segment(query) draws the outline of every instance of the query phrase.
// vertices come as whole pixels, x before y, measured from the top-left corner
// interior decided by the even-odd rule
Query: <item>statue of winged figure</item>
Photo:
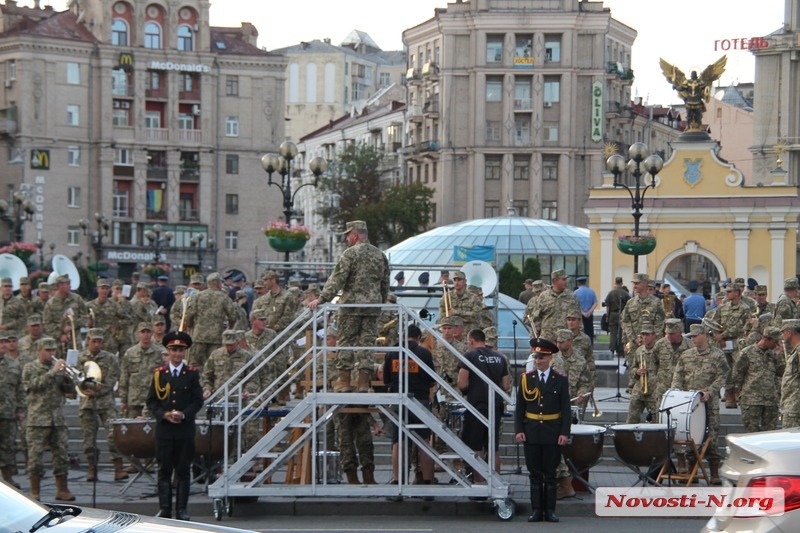
[[[698,78],[698,71],[692,71],[689,78],[679,69],[662,58],[660,64],[663,74],[684,101],[686,108],[688,127],[687,131],[702,131],[702,117],[706,109],[705,102],[709,101],[711,94],[711,87],[714,81],[718,80],[724,72],[728,56],[723,56],[718,60],[705,68]]]

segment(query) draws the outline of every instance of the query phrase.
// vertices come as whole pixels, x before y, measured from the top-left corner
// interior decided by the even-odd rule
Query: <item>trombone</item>
[[[449,310],[451,307],[452,302],[450,289],[448,284],[446,280],[443,283],[443,299],[445,307],[445,317],[449,317]]]
[[[646,395],[649,393],[648,380],[647,368],[646,361],[644,354],[640,354],[640,364],[639,368],[645,370],[645,374],[640,377],[642,393]]]
[[[590,405],[592,410],[594,411],[590,416],[594,418],[598,418],[603,415],[603,411],[598,408],[594,395],[593,391],[590,392],[582,394],[570,399],[570,403],[582,400],[588,396],[588,401]]]

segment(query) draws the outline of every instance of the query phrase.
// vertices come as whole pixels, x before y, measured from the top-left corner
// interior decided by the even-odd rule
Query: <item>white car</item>
[[[779,487],[784,489],[784,512],[781,516],[733,517],[712,517],[703,529],[703,533],[722,532],[730,533],[746,531],[750,533],[775,532],[796,533],[800,531],[800,427],[775,431],[729,435],[726,438],[728,445],[728,455],[720,470],[723,483],[730,486],[759,488],[766,487]]]
[[[4,482],[0,482],[0,531],[23,532],[73,533],[92,531],[117,531],[127,533],[189,533],[194,532],[249,533],[245,530],[166,519],[145,517],[130,513],[78,507],[74,505],[45,505],[36,501]]]

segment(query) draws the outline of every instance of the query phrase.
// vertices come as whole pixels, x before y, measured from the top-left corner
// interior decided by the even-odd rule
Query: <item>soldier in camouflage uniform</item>
[[[532,337],[538,336],[551,341],[555,338],[556,330],[567,328],[566,317],[569,312],[576,312],[580,315],[580,304],[572,291],[567,288],[567,276],[565,270],[559,269],[551,273],[551,287],[547,289],[539,296],[530,300],[525,312],[524,322],[535,327],[532,331]]]
[[[633,356],[639,345],[639,333],[644,322],[652,324],[657,336],[660,336],[664,328],[665,315],[660,300],[649,292],[649,279],[647,273],[635,273],[632,280],[634,295],[626,304],[620,318],[623,336],[622,343],[625,348],[626,360],[626,365],[629,369],[633,368]],[[633,373],[629,371],[629,387],[633,387]]]
[[[781,383],[781,402],[782,428],[800,427],[800,319],[791,319],[784,322],[781,328],[782,337],[785,344],[786,361]]]
[[[640,333],[642,341],[642,345],[638,347],[632,359],[634,365],[629,369],[635,382],[631,393],[626,424],[637,424],[641,422],[642,413],[647,410],[650,415],[656,414],[658,408],[657,377],[659,372],[658,361],[654,349],[657,337],[653,324],[643,323]],[[645,391],[645,382],[647,386]]]
[[[789,278],[784,281],[784,292],[776,302],[771,325],[775,327],[781,328],[784,320],[796,319],[798,316],[796,303],[798,296],[798,289],[800,289],[800,283],[797,278]]]
[[[466,352],[468,348],[466,343],[454,337],[456,328],[462,327],[463,323],[460,317],[456,316],[450,317],[440,317],[438,327],[444,340],[451,346],[438,342],[432,351],[436,370],[439,375],[449,383],[455,387],[458,373],[457,367],[460,360],[451,352],[450,347],[460,354]]]
[[[170,331],[177,331],[181,324],[181,319],[183,315],[183,303],[182,301],[186,294],[187,288],[185,285],[177,285],[174,290],[175,301],[171,307],[169,312],[170,322]]]
[[[733,284],[739,285],[741,292],[741,302],[749,308],[751,315],[757,311],[758,304],[756,300],[746,293],[751,291],[747,291],[747,281],[743,278],[734,278]]]
[[[367,485],[376,484],[374,477],[374,446],[371,425],[372,418],[370,413],[346,413],[336,415],[334,421],[336,434],[338,435],[338,446],[340,454],[340,465],[346,476],[348,484],[359,484],[357,469],[360,462],[362,473],[362,482]]]
[[[110,298],[111,288],[109,281],[106,279],[99,279],[97,282],[97,289],[98,297],[88,302],[87,307],[89,311],[90,320],[89,320],[91,327],[102,329],[105,333],[104,346],[108,346],[114,349],[114,339],[117,328],[130,322],[130,315],[123,312],[118,303],[114,299]]]
[[[762,314],[769,313],[774,314],[775,304],[768,302],[768,290],[766,285],[757,285],[754,291],[754,299],[756,303],[756,309],[754,312],[754,316],[761,316]]]
[[[475,327],[483,330],[494,325],[494,316],[491,309],[487,308],[484,301],[483,289],[481,287],[474,285],[468,285],[468,290],[477,298],[481,305],[480,312],[476,318]]]
[[[738,357],[737,347],[739,338],[743,337],[745,328],[752,314],[751,309],[741,301],[741,295],[742,287],[735,283],[731,283],[725,288],[726,300],[717,310],[716,321],[723,327],[723,331],[715,335],[714,339],[722,346],[730,369]],[[725,383],[725,408],[737,408],[736,393],[729,370]]]
[[[69,277],[65,275],[57,276],[57,289],[45,306],[43,314],[43,324],[44,334],[55,339],[59,345],[59,349],[63,351],[65,346],[71,348],[73,344],[72,335],[78,333],[88,320],[88,311],[83,300],[78,294],[71,292]]]
[[[138,283],[135,296],[131,301],[132,312],[136,323],[151,321],[153,316],[157,313],[158,306],[151,298],[151,289],[147,283]]]
[[[14,330],[21,331],[25,326],[27,314],[25,307],[19,298],[13,295],[13,287],[11,278],[1,278],[0,282],[2,294],[2,298],[0,298],[0,330]]]
[[[762,337],[762,333],[765,328],[771,325],[773,316],[772,313],[765,313],[756,318],[752,317],[750,318],[746,329],[749,331],[746,336],[739,338],[737,342],[739,351],[741,351],[749,346],[756,344]]]
[[[250,314],[251,329],[246,332],[244,337],[249,349],[253,354],[258,355],[260,351],[276,338],[277,334],[274,330],[270,329],[266,326],[267,322],[267,314],[265,309],[254,309]],[[262,389],[268,388],[279,376],[278,367],[274,358],[263,366],[260,374],[260,378]],[[265,351],[260,357],[265,359],[272,354]]]
[[[129,348],[132,347],[137,336],[134,331],[138,323],[135,318],[133,308],[129,300],[123,294],[124,283],[120,280],[114,280],[111,285],[111,298],[118,307],[119,313],[122,317],[116,325],[114,333],[110,342],[106,344],[106,349],[122,358]]]
[[[25,394],[22,379],[22,369],[18,362],[2,353],[2,347],[0,347],[0,390],[4,391],[0,398],[0,470],[3,480],[17,488],[20,486],[12,479],[12,474],[16,466],[16,449],[15,437],[17,433],[18,424],[22,423],[25,418]]]
[[[342,254],[333,272],[319,297],[308,304],[309,309],[313,311],[321,303],[330,302],[340,290],[342,294],[338,304],[383,304],[389,293],[389,267],[387,258],[380,250],[368,242],[368,231],[366,221],[351,221],[346,224],[345,237],[349,246]],[[378,329],[379,308],[342,307],[337,311],[336,323],[339,334],[338,345],[342,347],[361,346],[367,347],[375,345]],[[358,371],[357,392],[368,392],[375,361],[374,353],[369,350],[361,350],[355,353],[351,350],[338,350],[335,362],[339,375],[340,390],[345,391],[350,390],[351,371]]]
[[[589,376],[590,390],[593,390],[596,382],[596,366],[593,351],[593,347],[592,342],[588,335],[583,331],[583,321],[580,311],[572,310],[567,313],[567,323],[565,329],[569,329],[573,334],[572,347],[573,352],[585,360],[588,374]]]
[[[236,293],[236,297],[234,302],[237,315],[237,318],[232,329],[243,331],[247,331],[250,327],[247,310],[246,311],[248,297],[246,292],[242,290],[238,290]]]
[[[150,322],[141,322],[138,327],[139,342],[128,350],[121,360],[120,365],[119,394],[123,416],[130,418],[137,418],[142,416],[154,370],[164,364],[163,357],[165,351],[163,346],[153,344],[152,339],[153,328]]]
[[[20,353],[31,358],[31,361],[35,356],[34,343],[43,336],[43,332],[41,315],[37,314],[32,314],[27,317],[25,330],[28,332],[18,342],[18,346]]]
[[[732,368],[732,380],[738,391],[743,424],[747,432],[768,431],[776,429],[779,413],[778,395],[780,380],[783,374],[786,362],[782,354],[778,356],[775,351],[781,340],[781,333],[779,329],[770,326],[765,329],[763,337],[757,343],[742,350]]]
[[[679,319],[673,318],[665,320],[665,336],[656,341],[653,350],[653,355],[656,361],[657,373],[651,374],[649,386],[655,386],[656,400],[656,405],[660,405],[662,397],[670,387],[678,359],[683,352],[693,347],[692,341],[683,336],[683,322]]]
[[[720,426],[719,405],[719,393],[729,369],[724,353],[717,347],[710,343],[709,331],[708,327],[702,324],[693,324],[690,328],[689,336],[693,343],[694,347],[682,353],[678,360],[672,382],[670,387],[685,391],[695,390],[702,392],[701,401],[706,403],[707,420],[709,445],[705,456],[710,468],[710,483],[718,486],[721,482],[719,475],[720,456],[718,446],[718,434]]]
[[[474,294],[467,290],[466,276],[463,271],[458,271],[453,274],[453,288],[443,295],[439,305],[439,317],[446,316],[459,316],[462,320],[466,331],[468,332],[473,328],[478,326],[483,308],[483,304]]]
[[[383,309],[378,320],[379,323],[378,344],[384,346],[395,346],[399,343],[398,322],[398,315],[396,310],[392,309]],[[394,293],[390,293],[387,297],[386,303],[393,304],[397,304],[397,297]]]
[[[91,328],[87,334],[87,347],[78,358],[77,368],[82,369],[87,362],[94,361],[99,367],[103,376],[99,383],[84,382],[83,394],[80,398],[79,415],[83,440],[83,447],[88,461],[87,481],[97,481],[97,459],[100,453],[95,448],[99,423],[105,427],[109,450],[114,468],[114,481],[128,479],[128,474],[123,470],[122,457],[115,445],[110,421],[118,418],[114,396],[114,389],[119,379],[120,370],[117,356],[102,349],[107,332],[101,328]]]
[[[568,376],[570,397],[582,397],[573,404],[583,410],[586,408],[589,394],[592,390],[591,374],[585,358],[580,354],[574,350],[574,334],[571,330],[565,329],[559,329],[556,334],[556,344],[559,349],[559,353],[563,356],[566,366],[564,374]]]
[[[188,354],[188,363],[202,369],[211,352],[220,347],[222,335],[227,326],[231,326],[235,323],[237,316],[234,304],[225,292],[221,291],[221,277],[217,272],[209,274],[207,281],[207,289],[191,297],[187,306],[184,319],[184,327],[186,331],[190,331],[193,342]]]
[[[33,295],[29,277],[25,276],[19,279],[19,291],[18,298],[25,310],[26,316],[33,312],[34,302],[34,297]]]
[[[41,315],[43,313],[45,304],[49,300],[51,289],[49,283],[45,282],[40,282],[38,286],[37,296],[33,299],[32,304],[33,313],[37,313]]]
[[[26,425],[28,448],[28,459],[27,470],[30,482],[30,493],[32,498],[39,500],[41,476],[44,472],[43,458],[47,446],[52,452],[53,469],[57,487],[55,499],[59,501],[75,501],[75,496],[68,490],[67,477],[69,463],[67,451],[68,443],[68,434],[63,409],[65,397],[76,397],[75,384],[66,372],[66,362],[62,359],[54,362],[57,345],[56,339],[45,337],[36,342],[37,359],[27,364],[23,370],[23,381],[28,407],[28,415]]]
[[[269,270],[263,273],[263,283],[266,290],[265,294],[254,301],[252,310],[262,310],[266,312],[267,319],[266,326],[280,335],[295,318],[295,306],[293,296],[288,290],[281,287],[277,272]],[[287,368],[292,354],[292,347],[290,344],[272,358],[276,368],[276,372],[279,377]],[[279,402],[285,403],[288,398],[288,379],[285,387],[279,392]]]

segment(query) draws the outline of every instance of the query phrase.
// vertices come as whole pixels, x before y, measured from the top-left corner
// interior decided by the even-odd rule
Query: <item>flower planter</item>
[[[283,238],[272,236],[268,236],[268,242],[271,248],[280,252],[295,252],[301,250],[306,245],[307,241],[306,237],[292,238]]]
[[[640,237],[637,239],[633,237],[617,238],[616,244],[619,251],[625,254],[630,255],[641,256],[650,254],[656,247],[657,242],[655,237],[650,236],[648,237]]]

